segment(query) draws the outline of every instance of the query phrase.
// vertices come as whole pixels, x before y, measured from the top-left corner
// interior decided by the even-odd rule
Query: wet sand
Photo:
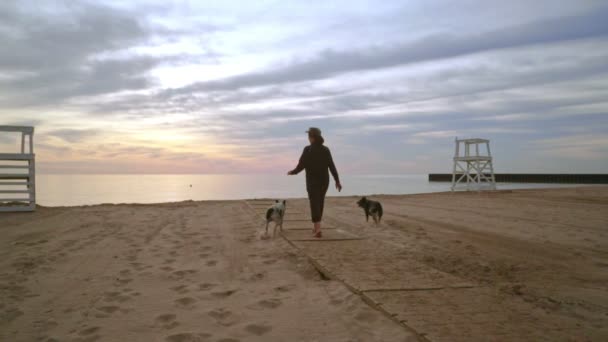
[[[602,341],[608,339],[608,187],[581,188],[528,190],[483,193],[432,194],[399,196],[372,196],[384,204],[385,216],[380,226],[365,222],[363,211],[355,206],[356,197],[328,198],[326,213],[327,228],[322,242],[309,239],[306,200],[289,200],[284,233],[273,239],[259,239],[263,228],[261,215],[269,200],[188,202],[150,205],[105,205],[81,207],[40,208],[34,213],[0,214],[0,341],[17,341],[454,341],[459,340]]]

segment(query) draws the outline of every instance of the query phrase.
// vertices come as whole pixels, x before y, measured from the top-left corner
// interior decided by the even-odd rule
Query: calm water
[[[109,203],[152,203],[191,200],[215,200],[257,198],[290,198],[306,196],[303,175],[289,177],[284,175],[50,175],[38,174],[37,179],[37,203],[46,206],[64,206]],[[340,194],[333,187],[333,180],[328,195],[332,196],[366,195],[371,194],[410,194],[449,191],[450,183],[427,182],[427,175],[346,175],[342,176],[343,190]],[[563,184],[498,184],[498,189],[532,188],[564,186]]]

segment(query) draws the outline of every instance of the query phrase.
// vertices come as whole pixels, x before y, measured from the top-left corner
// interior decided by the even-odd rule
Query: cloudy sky
[[[311,125],[321,127],[341,173],[376,174],[450,172],[454,136],[491,138],[496,172],[608,172],[608,6],[605,1],[563,0],[469,1],[174,1],[30,1],[2,0],[0,8],[0,124],[35,125],[38,169],[47,173],[283,173],[293,167],[306,141],[304,130]],[[4,152],[13,148],[10,137],[2,136],[0,146]]]

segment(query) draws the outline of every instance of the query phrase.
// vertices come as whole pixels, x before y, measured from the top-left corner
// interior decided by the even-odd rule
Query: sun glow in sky
[[[408,173],[449,172],[454,136],[490,138],[497,172],[608,172],[608,7],[604,1],[369,1],[220,1],[78,1],[0,1],[0,125],[36,125],[36,149],[39,171],[49,173],[244,173],[267,172],[281,174],[293,167],[306,140],[304,132],[308,126],[320,126],[342,173]],[[0,136],[0,151],[15,149],[11,140]]]

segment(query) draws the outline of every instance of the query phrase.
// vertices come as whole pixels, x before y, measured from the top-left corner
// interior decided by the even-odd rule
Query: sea
[[[248,175],[240,174],[180,174],[176,175],[162,174],[88,175],[72,174],[38,174],[36,178],[37,188],[37,203],[44,206],[66,206],[89,205],[108,203],[156,203],[192,200],[228,200],[262,198],[284,199],[306,197],[305,180],[303,174],[296,176],[261,174]],[[339,194],[331,180],[328,196],[343,196],[383,194],[408,194],[442,192],[450,191],[450,183],[442,182],[429,182],[427,174],[408,174],[404,175],[341,175],[343,189]],[[497,189],[509,189],[563,187],[574,186],[561,184],[507,183],[497,183]]]

